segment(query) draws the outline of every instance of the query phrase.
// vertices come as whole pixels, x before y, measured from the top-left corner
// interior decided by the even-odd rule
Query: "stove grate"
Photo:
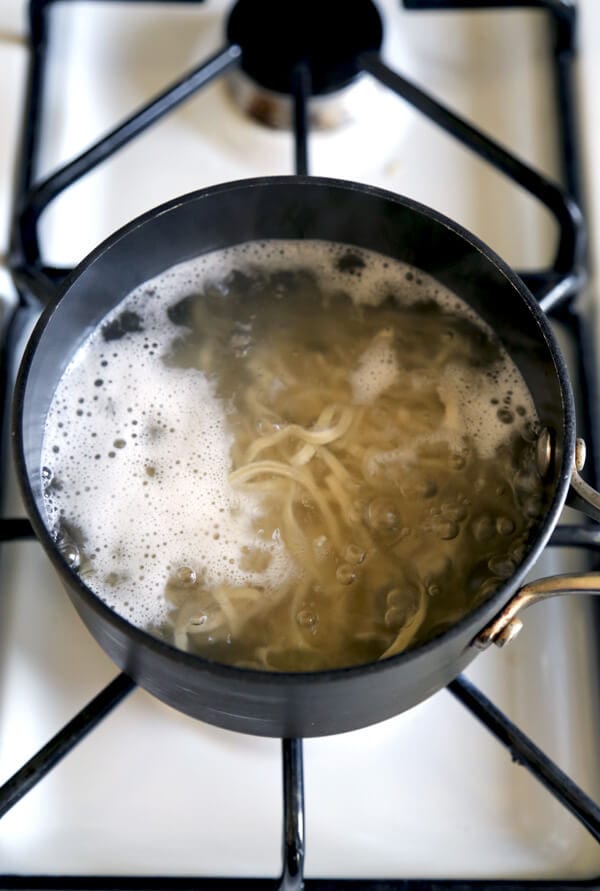
[[[573,299],[580,291],[586,279],[585,230],[578,204],[580,177],[574,120],[572,63],[575,51],[576,8],[572,0],[403,0],[409,10],[457,10],[519,7],[546,9],[552,24],[558,126],[556,136],[560,149],[565,190],[544,177],[412,83],[387,67],[376,53],[366,52],[359,59],[360,66],[543,203],[554,215],[560,231],[552,267],[522,276],[545,310],[564,323],[584,347],[578,357],[585,407],[594,403],[589,397],[595,393],[594,356],[585,324]],[[37,226],[44,209],[61,191],[214,78],[240,62],[241,49],[230,44],[182,78],[76,158],[41,183],[34,180],[39,144],[46,53],[49,39],[47,12],[55,0],[30,0],[30,68],[22,154],[17,183],[17,207],[11,241],[11,266],[20,301],[2,346],[4,368],[10,367],[16,334],[23,327],[22,317],[50,299],[69,270],[46,266],[42,260]],[[278,879],[265,879],[110,876],[50,876],[0,875],[0,889],[84,889],[88,891],[206,889],[275,888],[286,891],[304,888],[325,891],[339,889],[457,891],[538,888],[570,889],[597,888],[600,879],[574,881],[446,880],[332,880],[303,878],[304,844],[304,790],[301,740],[283,739],[282,744],[283,798],[283,873]],[[447,689],[509,750],[514,761],[531,772],[600,842],[600,808],[486,697],[461,675]],[[39,781],[135,687],[133,681],[121,673],[0,788],[0,817]],[[295,170],[303,176],[309,173],[309,130],[307,109],[311,88],[311,70],[300,61],[293,73]],[[600,530],[592,526],[558,526],[549,546],[584,548],[592,559],[600,548]],[[0,519],[0,543],[34,536],[27,519]],[[584,421],[595,475],[599,432],[589,412]],[[4,406],[8,400],[8,381],[4,381]]]

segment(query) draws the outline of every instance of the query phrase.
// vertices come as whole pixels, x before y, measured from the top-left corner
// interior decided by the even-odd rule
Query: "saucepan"
[[[114,662],[141,686],[180,711],[223,728],[266,736],[306,737],[331,734],[362,727],[401,713],[446,685],[490,642],[505,643],[519,630],[518,612],[536,600],[560,593],[600,590],[600,575],[560,576],[521,586],[545,546],[566,501],[600,520],[600,496],[580,478],[583,444],[577,440],[573,398],[566,366],[547,320],[520,278],[480,240],[444,216],[409,199],[378,189],[336,180],[300,177],[278,177],[235,182],[201,190],[174,200],[138,218],[107,239],[76,268],[42,316],[28,344],[16,386],[13,429],[19,479],[30,520],[83,622]],[[405,262],[428,273],[467,302],[496,331],[531,391],[541,425],[537,448],[538,466],[550,494],[547,508],[518,567],[478,607],[439,635],[398,655],[370,664],[317,672],[286,673],[231,667],[180,650],[132,625],[102,602],[87,586],[62,553],[45,525],[41,457],[45,421],[54,391],[65,368],[80,343],[118,302],[137,286],[177,263],[245,241],[280,238],[329,240],[369,249]]]

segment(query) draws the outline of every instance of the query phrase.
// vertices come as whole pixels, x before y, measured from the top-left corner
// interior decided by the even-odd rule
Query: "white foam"
[[[158,623],[166,616],[167,606],[162,596],[167,579],[181,566],[189,566],[211,586],[222,582],[234,585],[261,585],[269,591],[285,580],[294,568],[280,541],[258,542],[250,521],[260,513],[260,498],[234,490],[229,484],[231,435],[227,431],[225,406],[215,397],[212,385],[201,372],[167,367],[157,358],[174,332],[160,334],[147,316],[144,324],[146,339],[139,336],[113,350],[96,334],[76,356],[59,388],[48,419],[42,463],[60,480],[61,490],[51,491],[46,503],[50,526],[59,526],[61,513],[84,534],[86,553],[92,558],[93,572],[85,580],[104,600],[136,624]],[[242,571],[238,557],[243,546],[269,551],[270,561],[264,573]],[[114,585],[114,572],[120,577]]]
[[[398,380],[399,374],[398,364],[391,340],[391,332],[382,331],[373,341],[360,357],[357,366],[350,374],[350,380],[354,401],[359,404],[363,404],[371,402]]]
[[[440,398],[445,407],[444,428],[458,440],[466,436],[476,444],[477,451],[482,458],[492,458],[507,438],[508,433],[537,417],[531,395],[515,366],[507,360],[495,366],[493,378],[478,369],[472,369],[450,364],[445,369],[438,388]]]

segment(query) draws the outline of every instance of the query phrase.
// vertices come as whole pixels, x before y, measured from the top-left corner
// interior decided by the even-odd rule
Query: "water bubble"
[[[515,524],[509,517],[501,516],[496,519],[496,527],[497,531],[500,535],[507,536],[511,535],[515,529]]]
[[[406,610],[400,607],[392,607],[387,610],[384,617],[384,621],[387,627],[396,630],[407,622],[407,615]]]
[[[183,587],[193,587],[197,581],[197,574],[194,569],[186,565],[182,565],[175,571],[175,577],[178,584]]]
[[[521,494],[529,494],[537,491],[539,487],[539,483],[534,474],[527,470],[521,470],[515,475],[514,484],[517,491]]]
[[[336,578],[339,583],[343,585],[348,585],[355,581],[356,577],[355,568],[349,564],[341,564],[336,570]]]
[[[452,522],[461,522],[467,517],[468,511],[466,505],[459,503],[448,502],[442,505],[442,514],[445,519]]]
[[[524,514],[530,519],[537,519],[541,513],[541,501],[538,497],[531,496],[524,501],[523,508]]]
[[[73,569],[78,570],[81,564],[81,557],[79,549],[75,543],[65,535],[58,540],[57,545],[58,550],[68,565]]]
[[[344,552],[344,557],[347,562],[355,565],[360,564],[364,561],[366,554],[364,550],[358,546],[350,543],[346,548]]]
[[[435,482],[430,479],[423,479],[416,483],[415,488],[415,493],[420,497],[424,499],[429,499],[434,497],[438,493],[438,488]]]
[[[396,606],[400,606],[404,603],[405,596],[404,592],[399,588],[393,588],[387,592],[386,598],[386,602],[389,607]]]
[[[514,420],[514,413],[508,408],[503,407],[497,410],[497,417],[502,423],[507,424],[511,424]]]
[[[471,527],[473,535],[477,541],[481,543],[490,540],[495,534],[495,525],[490,515],[486,514],[483,514],[475,519]]]
[[[49,485],[53,478],[53,471],[48,466],[42,467],[41,475],[42,483],[45,485]]]
[[[389,535],[398,532],[401,527],[401,520],[395,504],[390,499],[383,497],[377,497],[371,501],[367,508],[367,520],[370,527],[375,531],[385,535]]]
[[[437,597],[440,593],[440,589],[439,585],[433,583],[428,585],[426,589],[427,593],[430,597]]]
[[[318,622],[318,614],[308,609],[301,609],[296,615],[296,620],[298,625],[303,628],[311,629],[316,629]]]
[[[515,564],[515,565],[521,563],[525,556],[527,550],[525,545],[522,542],[513,548],[510,552],[510,557]]]
[[[488,562],[489,570],[501,578],[510,578],[514,572],[515,566],[513,562],[505,556],[501,555],[501,556],[492,557]]]
[[[498,586],[498,579],[489,579],[479,586],[477,593],[479,598],[482,599],[494,593]]]
[[[419,605],[420,597],[417,590],[410,588],[402,588],[396,587],[391,589],[387,592],[386,599],[387,611],[384,620],[388,625],[388,617],[392,620],[392,624],[402,625],[406,623],[416,612]]]
[[[206,614],[202,613],[191,617],[188,621],[188,625],[190,629],[199,628],[206,624],[208,618]]]
[[[460,531],[460,526],[454,522],[444,522],[438,528],[439,537],[443,540],[452,540],[456,538]]]

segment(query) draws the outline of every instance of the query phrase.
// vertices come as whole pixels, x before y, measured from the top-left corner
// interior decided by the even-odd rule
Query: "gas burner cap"
[[[278,0],[237,0],[227,21],[227,36],[230,42],[238,44],[242,50],[241,71],[231,78],[232,91],[239,104],[254,117],[272,126],[291,127],[293,84],[296,68],[301,63],[305,63],[310,73],[310,121],[317,127],[334,127],[352,117],[347,88],[360,78],[358,59],[362,52],[380,50],[383,36],[382,20],[373,0],[354,0],[350,5],[344,0],[295,0],[289,3]]]

